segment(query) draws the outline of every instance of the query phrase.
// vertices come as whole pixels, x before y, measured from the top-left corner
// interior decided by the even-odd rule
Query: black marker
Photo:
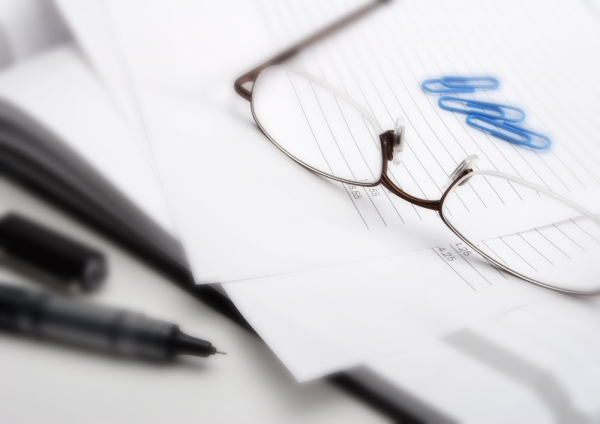
[[[0,328],[15,332],[102,350],[121,355],[152,359],[167,360],[181,354],[207,357],[216,353],[225,354],[220,352],[209,342],[189,336],[180,331],[177,325],[149,318],[141,314],[122,310],[106,308],[54,296],[47,293],[35,292],[12,286],[0,285]]]

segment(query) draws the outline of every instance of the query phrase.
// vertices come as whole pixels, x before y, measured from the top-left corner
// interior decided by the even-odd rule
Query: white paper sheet
[[[458,240],[451,244],[423,251],[351,264],[223,285],[227,292],[247,319],[300,381],[314,378],[399,351],[417,343],[419,339],[442,335],[555,294],[548,290],[536,287],[491,266]],[[518,235],[489,240],[481,244],[481,248],[494,250],[502,259],[511,262],[516,260],[515,255],[520,252],[539,273],[560,273],[562,268],[569,270],[572,262],[600,256],[600,229],[583,228],[570,221],[525,232]],[[597,274],[599,270],[588,267],[579,272]]]
[[[132,86],[129,82],[130,77],[124,69],[118,46],[115,41],[107,8],[107,4],[103,1],[88,1],[84,2],[67,0],[57,0],[56,3],[72,31],[76,36],[78,44],[82,47],[83,53],[88,59],[96,70],[114,101],[119,111],[126,121],[134,139],[151,167],[157,172],[153,154],[136,96]]]
[[[354,264],[248,282],[224,284],[225,288],[247,319],[300,381],[359,365],[380,378],[425,403],[428,407],[459,422],[474,423],[484,422],[505,423],[524,422],[595,423],[600,415],[600,404],[597,397],[600,366],[597,357],[600,346],[596,336],[600,328],[600,305],[597,298],[575,298],[537,288],[482,263],[459,245],[400,255],[387,263],[380,259],[369,261],[358,268]],[[541,254],[531,265],[555,270],[561,266],[555,258],[563,256],[563,263],[589,253],[597,255],[600,251],[600,232],[588,234],[570,222],[561,226],[543,229],[546,241],[531,239],[532,234],[522,233]],[[359,272],[369,267],[373,270],[370,276]]]
[[[391,384],[426,402],[428,406],[459,422],[470,423],[513,423],[517,422],[540,423],[597,423],[600,416],[598,397],[600,368],[597,358],[600,346],[597,337],[599,312],[597,299],[570,299],[564,296],[545,300],[486,321],[469,330],[462,330],[439,340],[421,344],[400,354],[366,364],[366,368]]]

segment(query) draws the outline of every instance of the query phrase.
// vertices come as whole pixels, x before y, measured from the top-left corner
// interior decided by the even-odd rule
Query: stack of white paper
[[[233,93],[233,81],[249,68],[356,6],[341,2],[260,1],[252,2],[122,2],[98,0],[97,5],[106,15],[107,29],[120,49],[120,71],[107,63],[107,46],[88,41],[82,9],[67,0],[59,3],[82,35],[81,41],[115,93],[123,83],[136,98],[123,101],[138,108],[198,283],[229,282],[224,287],[250,322],[300,381],[366,363],[369,371],[428,401],[430,405],[461,421],[479,422],[494,413],[498,423],[515,420],[589,422],[600,410],[597,400],[587,395],[598,367],[593,354],[599,347],[589,339],[597,333],[598,305],[553,294],[497,270],[463,247],[432,211],[420,210],[377,187],[376,196],[362,189],[359,199],[348,196],[348,187],[313,175],[290,161],[255,128],[248,103]],[[600,25],[583,2],[462,1],[450,4],[441,0],[395,2],[293,59],[290,64],[324,79],[369,109],[384,129],[390,129],[398,115],[407,119],[408,147],[402,165],[390,172],[407,191],[428,199],[440,198],[447,175],[470,153],[481,157],[478,167],[517,176],[584,203],[595,212],[600,212],[600,154],[596,141],[598,129],[593,112],[600,110],[600,95],[595,70],[600,61]],[[440,110],[436,96],[423,93],[419,82],[446,74],[499,76],[501,89],[477,94],[481,98],[522,107],[528,112],[527,125],[552,137],[554,147],[545,153],[514,146],[466,126],[464,116]],[[484,239],[515,232],[538,253],[527,259],[537,268],[559,267],[583,255],[599,253],[600,235],[567,223],[553,227],[532,201],[523,201],[511,188],[490,186],[474,192],[467,202],[488,204],[501,217],[508,207],[529,211],[526,229],[512,223],[500,233],[492,227]],[[507,237],[503,248],[492,239],[487,247],[509,256],[513,240]],[[564,353],[552,341],[568,338]],[[469,331],[460,330],[479,321],[485,323]],[[488,384],[495,388],[489,392],[475,389]],[[576,360],[578,372],[568,365]],[[562,322],[553,315],[570,317]]]

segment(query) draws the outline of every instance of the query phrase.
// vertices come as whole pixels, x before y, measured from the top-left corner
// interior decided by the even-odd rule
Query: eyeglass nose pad
[[[406,131],[405,126],[405,121],[403,117],[399,117],[396,122],[394,130],[393,149],[393,164],[396,166],[401,165],[402,161],[403,152],[405,144],[405,135]]]
[[[462,177],[467,170],[472,168],[478,162],[479,158],[477,155],[470,155],[462,161],[452,173],[447,181],[442,188],[442,190],[446,190],[456,179]],[[467,178],[459,184],[459,187],[463,185],[470,179]]]

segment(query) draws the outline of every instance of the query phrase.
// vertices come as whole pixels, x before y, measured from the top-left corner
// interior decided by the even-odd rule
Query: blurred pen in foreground
[[[183,333],[177,325],[149,318],[141,314],[117,309],[112,309],[75,301],[51,295],[47,293],[31,291],[7,285],[0,285],[0,328],[14,332],[96,349],[119,355],[158,360],[169,360],[178,355],[189,355],[207,357],[217,353],[226,354],[216,349],[210,342],[192,337]]]

